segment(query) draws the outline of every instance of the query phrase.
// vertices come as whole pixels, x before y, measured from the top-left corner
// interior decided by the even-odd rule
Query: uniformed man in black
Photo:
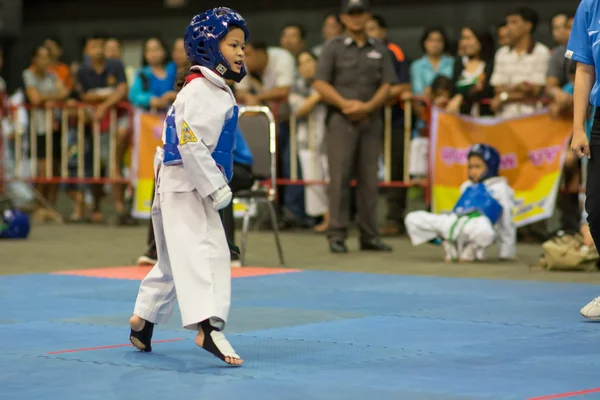
[[[354,176],[357,180],[357,219],[360,231],[360,250],[387,251],[393,250],[381,241],[376,222],[376,209],[378,197],[378,159],[382,149],[382,108],[389,95],[390,85],[397,81],[392,60],[388,49],[379,41],[366,37],[365,26],[370,17],[367,0],[344,0],[342,7],[342,21],[346,28],[346,33],[329,41],[325,46],[319,59],[314,87],[330,106],[326,135],[330,177],[329,191],[330,217],[328,238],[331,252],[344,254],[348,251],[345,243],[349,222],[349,208],[350,182]]]

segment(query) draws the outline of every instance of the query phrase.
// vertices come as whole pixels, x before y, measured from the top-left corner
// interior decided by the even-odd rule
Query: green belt
[[[448,236],[448,241],[456,244],[458,238],[462,233],[466,224],[471,220],[482,215],[479,211],[472,211],[472,212],[458,216],[452,225],[450,229],[449,238]],[[466,218],[455,238],[454,237],[454,233],[455,229],[459,222],[464,219]],[[454,262],[458,261],[453,256],[452,261]]]

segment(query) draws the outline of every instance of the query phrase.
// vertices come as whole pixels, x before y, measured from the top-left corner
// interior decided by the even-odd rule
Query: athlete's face
[[[487,167],[485,163],[481,157],[477,156],[471,156],[468,160],[468,176],[471,181],[476,183],[480,182],[482,175],[486,172]]]
[[[220,41],[219,46],[221,53],[230,66],[231,70],[239,74],[244,64],[244,57],[245,39],[244,30],[235,28],[228,32],[228,34]]]

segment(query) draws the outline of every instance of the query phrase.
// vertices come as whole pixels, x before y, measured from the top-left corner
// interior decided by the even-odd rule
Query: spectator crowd
[[[448,112],[465,115],[514,117],[534,112],[546,103],[552,116],[567,116],[571,113],[575,65],[564,57],[574,15],[571,10],[555,14],[550,22],[554,43],[542,44],[535,36],[539,21],[538,12],[528,7],[521,7],[509,13],[494,30],[474,25],[463,26],[452,41],[443,27],[426,27],[420,40],[422,54],[407,54],[400,43],[393,43],[388,36],[388,24],[384,16],[371,14],[366,6],[325,15],[322,25],[322,44],[309,48],[305,27],[291,22],[282,27],[278,46],[254,39],[245,47],[245,62],[249,75],[234,88],[240,104],[277,106],[278,134],[278,171],[281,178],[290,178],[290,161],[298,160],[300,179],[328,180],[330,176],[329,159],[326,144],[329,108],[314,83],[322,78],[336,37],[347,38],[346,46],[353,44],[348,32],[365,31],[369,44],[386,47],[384,58],[393,74],[385,104],[392,106],[392,180],[402,180],[404,175],[404,102],[412,100],[412,138],[427,136],[428,103],[443,108]],[[142,68],[131,73],[121,60],[120,41],[97,33],[86,40],[82,61],[67,66],[62,60],[61,41],[50,36],[32,51],[30,64],[22,73],[22,89],[12,94],[4,104],[35,106],[30,113],[21,113],[18,122],[27,133],[32,129],[37,133],[37,175],[46,176],[47,109],[52,109],[57,103],[72,104],[77,101],[86,103],[85,122],[86,176],[92,176],[92,128],[94,121],[100,125],[102,165],[106,172],[112,167],[120,178],[124,172],[127,151],[132,139],[132,119],[127,109],[117,108],[116,160],[110,165],[108,135],[110,109],[124,102],[151,112],[165,112],[175,99],[177,78],[187,70],[183,37],[168,45],[159,38],[148,38],[144,44]],[[280,225],[325,232],[330,222],[330,191],[319,185],[290,186],[280,189]],[[103,185],[68,184],[62,187],[73,201],[73,209],[68,219],[73,222],[104,223],[100,204],[106,193]],[[567,157],[563,186],[568,189],[558,197],[562,230],[578,233],[580,227],[580,208],[578,194],[581,172],[577,158]],[[403,188],[388,188],[384,193],[387,199],[387,218],[380,230],[383,235],[403,235],[408,191]],[[37,189],[47,201],[36,206],[34,217],[39,223],[56,217],[49,209],[56,205],[57,194],[61,187],[58,183],[37,184]],[[127,205],[124,185],[114,184],[111,189],[119,226],[134,224]],[[59,176],[61,151],[61,114],[51,113],[53,176]],[[543,241],[548,235],[546,224],[540,222],[521,232],[522,240]],[[69,149],[76,149],[77,118],[75,110],[69,114]],[[5,139],[13,142],[16,129],[12,113],[5,123]],[[366,68],[352,59],[342,61],[356,66],[356,75],[344,79],[361,81]],[[290,128],[296,128],[297,154],[290,154]],[[70,151],[70,175],[76,177],[76,151]],[[374,46],[367,56],[373,62],[382,57]],[[335,65],[330,73],[339,74],[341,66]],[[350,197],[350,209],[355,210],[354,201]],[[6,89],[0,78],[0,92]],[[296,123],[290,124],[292,115]]]

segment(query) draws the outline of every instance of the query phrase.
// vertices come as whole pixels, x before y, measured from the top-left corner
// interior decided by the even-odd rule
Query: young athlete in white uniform
[[[514,259],[516,243],[516,230],[512,217],[512,210],[514,206],[514,192],[505,178],[498,176],[500,161],[499,153],[492,147],[484,144],[475,144],[468,153],[468,180],[461,185],[461,196],[451,213],[438,215],[423,211],[410,212],[405,219],[405,225],[414,246],[429,242],[442,240],[446,254],[446,261],[455,261],[468,262],[485,259],[485,249],[497,241],[500,259]]]
[[[194,17],[189,25],[184,39],[187,56],[192,65],[185,82],[165,120],[163,135],[164,149],[158,148],[154,162],[156,185],[152,215],[158,254],[158,262],[141,283],[132,318],[130,340],[141,351],[151,351],[151,340],[154,324],[166,323],[171,316],[176,300],[180,307],[183,327],[197,332],[195,343],[230,365],[241,365],[242,361],[221,332],[227,321],[231,298],[230,252],[221,220],[217,212],[231,203],[232,195],[228,182],[232,177],[233,157],[238,110],[233,94],[224,79],[240,81],[246,73],[243,62],[245,44],[249,36],[245,21],[237,12],[227,8],[215,8]]]

